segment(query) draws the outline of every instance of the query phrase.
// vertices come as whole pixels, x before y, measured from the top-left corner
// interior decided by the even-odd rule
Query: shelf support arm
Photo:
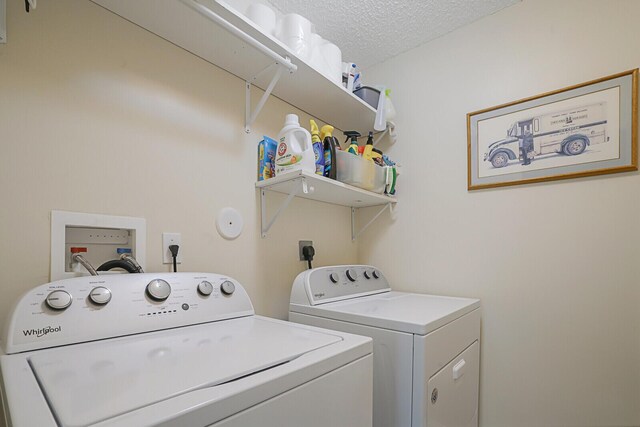
[[[279,216],[289,205],[294,197],[298,195],[302,191],[307,194],[309,191],[306,180],[302,177],[301,182],[302,185],[295,185],[284,201],[270,220],[267,220],[266,201],[266,190],[262,188],[260,193],[261,203],[261,237],[265,238],[268,232]]]
[[[387,126],[384,131],[380,134],[378,136],[375,140],[373,144],[375,146],[380,142],[389,131],[389,126]]]
[[[249,81],[246,82],[246,97],[245,132],[250,133],[250,128],[260,112],[281,76],[284,68],[293,74],[297,69],[297,66],[291,62],[290,58],[279,54],[263,44],[250,35],[236,27],[225,19],[203,4],[195,0],[180,0],[185,4],[198,13],[207,19],[219,25],[226,30],[263,54],[272,60],[277,69],[275,74],[253,113],[251,113],[250,95],[251,85]],[[255,80],[257,76],[252,79]]]
[[[388,203],[383,206],[373,218],[358,231],[356,233],[356,221],[355,217],[357,208],[351,207],[351,227],[352,241],[354,241],[374,222],[380,217],[385,210],[389,209],[390,213],[392,212],[392,203]]]
[[[251,113],[251,82],[247,81],[245,82],[246,86],[246,96],[245,103],[246,101],[245,112],[245,133],[251,133],[251,126],[264,106],[268,98],[271,94],[275,86],[282,75],[283,67],[279,64],[275,62],[276,71],[272,79],[255,108],[255,110]]]
[[[396,126],[395,122],[393,122],[389,121],[384,131],[378,135],[373,144],[375,147],[388,133],[391,143],[395,143],[397,139]]]

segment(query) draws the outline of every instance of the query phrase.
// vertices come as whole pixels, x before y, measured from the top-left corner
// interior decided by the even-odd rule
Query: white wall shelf
[[[298,197],[352,208],[351,216],[352,240],[354,240],[387,209],[391,210],[397,199],[393,197],[364,190],[319,175],[301,171],[295,171],[263,181],[257,181],[256,186],[261,192],[261,226],[262,238],[266,237],[269,230],[294,197]],[[288,195],[287,199],[282,203],[274,215],[269,220],[267,216],[266,201],[266,190],[274,191]],[[355,215],[357,208],[380,206],[381,208],[374,218],[357,231]]]
[[[375,110],[359,98],[348,91],[339,84],[330,80],[295,55],[283,44],[274,37],[262,33],[258,27],[245,17],[220,1],[210,0],[93,0],[94,2],[207,61],[224,69],[246,81],[248,85],[254,85],[266,91],[270,89],[272,94],[299,109],[340,130],[357,130],[364,135],[372,129],[375,118]],[[267,97],[258,103],[255,113],[250,113],[251,105],[247,106],[247,129]],[[289,71],[274,77],[274,73],[264,72],[275,64]]]

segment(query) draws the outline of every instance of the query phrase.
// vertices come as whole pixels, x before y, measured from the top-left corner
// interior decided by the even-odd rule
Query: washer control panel
[[[380,270],[373,266],[361,265],[344,265],[315,268],[301,273],[294,282],[292,292],[292,302],[300,304],[307,304],[311,305],[348,299],[360,296],[389,291],[390,287],[386,279]]]
[[[253,306],[243,287],[231,277],[210,273],[147,273],[143,274],[113,274],[97,276],[87,276],[61,280],[36,287],[20,299],[5,327],[2,343],[7,354],[55,346],[158,330],[250,315],[254,314]]]

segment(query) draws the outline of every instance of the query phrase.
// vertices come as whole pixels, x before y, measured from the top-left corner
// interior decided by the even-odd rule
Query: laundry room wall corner
[[[559,425],[640,425],[640,356],[639,311],[640,239],[640,174],[636,172],[469,192],[467,188],[467,113],[640,67],[640,2],[625,0],[591,0],[579,1],[525,0],[365,71],[368,80],[383,82],[391,89],[397,114],[398,142],[381,148],[404,164],[399,181],[396,219],[380,218],[376,233],[365,233],[358,245],[358,262],[378,266],[398,290],[480,298],[482,306],[480,425],[484,427]]]

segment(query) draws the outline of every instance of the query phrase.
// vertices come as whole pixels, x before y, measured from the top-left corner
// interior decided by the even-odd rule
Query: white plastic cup
[[[311,50],[313,50],[320,47],[321,44],[325,43],[324,39],[318,34],[316,33],[311,33],[309,41],[309,43]]]
[[[291,37],[286,39],[282,40],[285,45],[290,49],[290,51],[298,57],[307,62],[309,62],[311,57],[311,51],[309,43],[306,41],[296,37]]]
[[[247,9],[245,15],[259,27],[266,34],[271,35],[275,35],[276,25],[276,12],[268,6],[260,3],[251,3]]]
[[[292,13],[283,16],[280,21],[277,37],[284,42],[288,39],[297,38],[306,42],[308,42],[312,33],[311,29],[312,25],[310,21],[301,15]]]
[[[320,46],[320,51],[324,60],[326,63],[326,68],[324,74],[331,80],[342,86],[342,58],[341,51],[334,43],[325,43]]]
[[[326,63],[320,49],[320,46],[327,42],[319,35],[313,32],[311,35],[310,49],[311,53],[309,63],[313,68],[322,73],[327,67]]]

